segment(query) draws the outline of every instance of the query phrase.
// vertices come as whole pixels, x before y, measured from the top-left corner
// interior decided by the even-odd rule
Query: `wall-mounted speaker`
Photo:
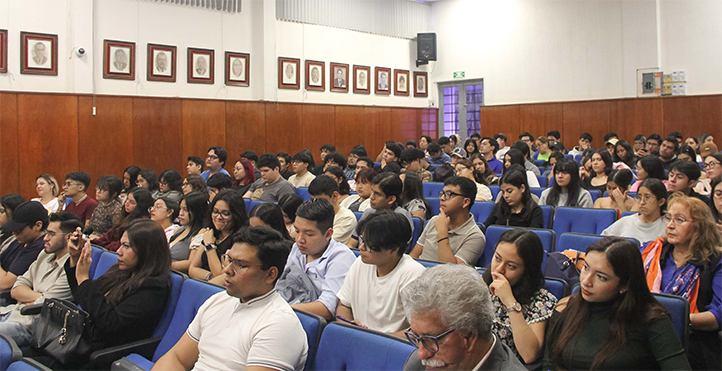
[[[426,62],[431,61],[437,61],[436,33],[417,33],[417,60]]]

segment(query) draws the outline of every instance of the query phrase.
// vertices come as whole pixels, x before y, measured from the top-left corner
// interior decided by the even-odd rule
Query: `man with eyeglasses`
[[[296,153],[293,157],[293,170],[295,174],[291,176],[288,180],[295,188],[304,187],[308,187],[313,180],[317,177],[307,169],[311,166],[312,162],[310,155],[303,151]]]
[[[11,295],[19,303],[6,306],[0,308],[0,333],[11,337],[19,347],[25,347],[30,345],[32,336],[32,322],[35,317],[34,315],[21,315],[20,311],[24,306],[34,304],[42,304],[46,298],[54,298],[72,301],[73,297],[65,274],[64,265],[69,256],[67,244],[69,233],[83,227],[79,219],[76,215],[66,212],[57,212],[50,215],[46,232],[43,239],[45,248],[37,255],[37,259],[32,263],[24,274],[18,277],[11,291]]]
[[[289,248],[288,243],[277,231],[264,227],[243,228],[233,235],[233,245],[222,257],[221,262],[225,275],[224,285],[227,291],[212,295],[201,307],[185,333],[175,345],[155,363],[153,370],[236,370],[249,369],[303,370],[307,356],[308,346],[304,330],[296,314],[274,287],[286,264]]]
[[[87,226],[94,211],[98,204],[96,200],[87,195],[87,190],[90,185],[91,179],[87,172],[74,172],[66,174],[63,186],[63,192],[59,197],[60,204],[65,205],[66,197],[73,198],[65,207],[65,211],[75,214],[79,217],[84,226]]]
[[[468,370],[526,370],[511,350],[492,333],[492,325],[495,315],[488,287],[478,272],[471,267],[451,264],[441,264],[427,270],[418,278],[401,290],[401,299],[410,327],[405,333],[408,340],[418,349],[409,356],[403,369],[411,371],[431,369]]]
[[[674,192],[681,192],[687,196],[697,198],[701,200],[711,208],[713,207],[710,198],[697,193],[693,188],[701,175],[701,171],[698,164],[694,162],[678,160],[672,163],[670,167],[668,182],[667,187],[670,198]]]
[[[208,181],[209,177],[217,173],[221,173],[230,176],[230,174],[224,169],[227,159],[227,151],[223,148],[219,146],[215,146],[208,149],[205,164],[208,169],[202,172],[201,175],[206,182]]]
[[[424,229],[415,246],[409,255],[415,258],[441,262],[474,265],[483,252],[485,242],[485,236],[476,224],[470,209],[474,204],[477,191],[477,187],[474,181],[464,177],[454,176],[445,181],[443,190],[439,194],[441,201],[439,214],[431,218]]]
[[[3,225],[4,232],[13,234],[16,238],[0,255],[0,289],[7,289],[12,288],[18,277],[24,274],[37,257],[44,246],[43,237],[48,224],[48,213],[40,202],[34,201],[27,201],[22,203],[13,211],[11,220]]]

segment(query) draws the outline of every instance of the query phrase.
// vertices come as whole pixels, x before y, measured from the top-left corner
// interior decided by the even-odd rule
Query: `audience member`
[[[467,160],[461,160],[455,165],[455,170],[456,176],[463,177],[474,181],[477,188],[476,196],[474,201],[492,201],[492,195],[491,191],[489,187],[476,180],[479,179],[483,179],[483,175],[478,172],[473,165],[471,161]]]
[[[266,227],[275,230],[280,233],[285,240],[292,241],[292,239],[286,228],[284,221],[284,217],[281,209],[278,205],[271,203],[260,203],[253,207],[249,215],[249,223],[250,227]]]
[[[631,171],[626,169],[614,170],[609,174],[606,190],[608,196],[599,198],[595,201],[593,206],[594,208],[609,209],[616,209],[620,216],[623,212],[630,211],[638,211],[638,205],[635,199],[628,196],[631,181],[633,180],[633,175]]]
[[[452,162],[451,157],[443,151],[439,144],[435,142],[431,142],[428,147],[428,156],[425,160],[430,164],[437,164],[439,165]]]
[[[262,178],[253,183],[249,189],[243,197],[268,202],[277,202],[279,198],[285,194],[291,193],[295,193],[295,188],[290,182],[282,178],[279,172],[280,163],[274,153],[265,153],[259,159],[257,165],[261,173]]]
[[[652,178],[661,180],[666,187],[668,183],[663,164],[658,156],[648,155],[637,160],[636,173],[637,181],[630,187],[630,192],[636,192],[642,181]]]
[[[633,143],[633,149],[635,156],[635,157],[640,158],[644,156],[648,155],[648,153],[646,153],[646,142],[647,138],[643,134],[639,134],[635,136]]]
[[[515,146],[513,145],[511,150],[505,155],[504,172],[505,174],[512,165],[518,165],[524,168],[527,162],[522,152],[517,148],[520,146]],[[526,183],[530,186],[535,188],[539,188],[540,186],[538,179],[533,171],[525,169],[524,173],[527,179]],[[538,168],[534,166],[537,170],[538,173]]]
[[[183,196],[180,201],[178,218],[180,226],[169,239],[172,269],[187,273],[191,262],[199,251],[198,247],[202,245],[203,234],[208,230],[205,227],[205,220],[209,212],[208,205],[208,200],[206,196],[199,192],[192,192]]]
[[[165,169],[159,176],[159,193],[158,198],[163,197],[169,198],[177,202],[178,202],[183,194],[182,189],[183,178],[181,176],[176,170],[172,169]]]
[[[412,232],[403,216],[388,210],[383,210],[369,216],[357,228],[357,234],[361,236],[360,255],[351,266],[337,295],[339,301],[336,311],[338,317],[343,318],[363,327],[403,337],[403,331],[409,327],[401,302],[400,291],[424,272],[425,268],[405,253]]]
[[[615,136],[609,139],[605,142],[606,148],[609,154],[613,156],[615,151],[616,145],[618,143],[619,139]],[[609,135],[610,133],[606,134]]]
[[[496,153],[498,152],[499,146],[498,142],[491,137],[486,136],[481,139],[479,151],[480,153],[486,161],[486,165],[495,173],[502,173],[504,165],[500,160],[495,157]],[[470,158],[474,154],[469,154]]]
[[[455,167],[457,163],[461,160],[467,159],[466,151],[461,148],[454,148],[451,155],[452,161],[451,163],[452,167]]]
[[[608,177],[612,169],[613,162],[610,153],[605,149],[598,149],[591,157],[591,165],[592,171],[582,182],[582,187],[589,191],[592,190],[597,190],[602,196],[607,189]]]
[[[470,267],[450,264],[442,264],[428,269],[418,278],[406,286],[401,292],[402,303],[410,328],[405,331],[406,338],[417,348],[407,359],[404,370],[415,371],[440,368],[469,371],[474,370],[509,370],[522,371],[527,370],[508,347],[494,335],[492,330],[494,315],[494,310],[487,285],[477,271]]]
[[[187,159],[186,171],[186,175],[190,175],[192,174],[199,175],[203,172],[204,166],[204,161],[200,157],[196,156],[189,156]]]
[[[510,147],[506,145],[507,138],[505,134],[503,133],[498,133],[493,137],[498,144],[499,145],[499,149],[496,154],[497,159],[503,162],[504,156],[509,149],[510,151]]]
[[[256,181],[255,175],[252,163],[249,160],[241,158],[242,159],[237,160],[234,166],[233,171],[233,189],[242,195],[245,195],[252,183]]]
[[[179,217],[180,207],[179,203],[174,200],[169,198],[162,197],[155,200],[154,204],[148,210],[151,219],[160,225],[164,230],[168,242],[180,226],[173,222]]]
[[[480,153],[479,150],[479,145],[478,141],[473,138],[469,138],[471,139],[467,139],[465,143],[463,148],[466,152],[468,156],[470,156],[475,153]]]
[[[296,233],[294,225],[296,217],[296,212],[299,206],[303,203],[303,199],[295,193],[285,195],[280,198],[278,204],[281,208],[282,213],[285,225],[288,232],[291,238],[295,239]]]
[[[418,143],[418,148],[426,152],[430,143],[434,142],[433,141],[431,137],[426,135],[422,135],[419,140]]]
[[[360,145],[356,145],[351,151],[347,159],[347,166],[344,170],[345,175],[347,179],[354,179],[356,172],[356,164],[359,158],[367,156],[367,152],[364,146]]]
[[[637,159],[634,154],[631,145],[625,140],[619,140],[616,144],[613,156],[613,169],[626,169],[630,170],[634,169],[636,165]]]
[[[257,180],[261,178],[261,174],[259,170],[256,165],[257,162],[259,158],[256,152],[257,151],[250,150],[246,150],[240,154],[240,158],[243,159],[250,161],[252,165],[255,178]],[[307,151],[309,150],[305,150],[303,151]]]
[[[92,238],[97,238],[108,232],[120,219],[123,207],[123,203],[120,199],[119,195],[122,190],[122,182],[118,177],[111,175],[107,175],[98,179],[96,183],[96,197],[98,204],[93,213],[89,221],[86,231]]]
[[[569,152],[570,155],[574,156],[581,155],[586,149],[590,148],[590,146],[593,140],[593,138],[591,134],[585,132],[581,134],[578,141],[579,145],[575,147],[571,150]]]
[[[647,138],[646,145],[646,154],[655,155],[655,156],[659,156],[659,154],[660,146],[662,142],[662,138],[659,134],[653,133],[654,134],[650,134]]]
[[[342,153],[334,152],[333,153],[329,153],[325,156],[323,172],[325,172],[328,168],[333,167],[338,167],[343,170],[347,165],[346,157],[341,154]]]
[[[374,165],[374,168],[378,173],[390,171],[392,172],[399,173],[400,171],[400,165],[398,164],[400,157],[402,153],[402,148],[396,145],[392,140],[391,143],[387,143],[383,151],[383,154],[379,165]],[[398,166],[399,170],[395,171]]]
[[[51,174],[42,174],[36,177],[35,187],[39,197],[30,200],[40,202],[46,209],[50,213],[57,211],[59,208],[58,196],[59,192],[59,186],[56,179]]]
[[[519,135],[518,139],[518,141],[526,145],[529,150],[525,152],[525,155],[528,159],[530,154],[536,151],[536,149],[534,146],[534,138],[532,134],[528,132],[523,132]]]
[[[205,164],[208,169],[204,171],[200,174],[206,183],[211,176],[217,173],[220,173],[231,176],[224,168],[227,160],[227,154],[226,150],[222,147],[218,146],[214,146],[209,148],[206,155]]]
[[[12,219],[4,223],[2,227],[6,233],[12,233],[16,238],[0,255],[0,290],[12,288],[17,278],[25,273],[43,248],[45,231],[49,222],[47,210],[38,201],[25,201],[16,207],[12,214]],[[0,301],[0,306],[7,304]]]
[[[123,175],[123,189],[120,196],[123,201],[125,198],[137,185],[137,178],[140,173],[141,168],[135,165],[131,165],[124,170]]]
[[[692,163],[684,161],[675,161],[670,168],[669,179],[667,186],[670,195],[675,192],[681,192],[686,196],[698,198],[706,204],[711,207],[710,199],[707,197],[695,192],[694,187],[701,174],[699,167],[696,163]]]
[[[322,175],[313,180],[309,186],[308,190],[312,198],[316,199],[320,198],[325,199],[330,202],[334,209],[335,216],[333,222],[333,231],[332,238],[336,241],[342,244],[346,244],[351,239],[351,235],[357,224],[357,220],[354,214],[347,208],[340,206],[338,201],[339,197],[339,190],[338,183],[332,178],[326,175]]]
[[[86,227],[98,203],[87,195],[87,190],[91,181],[90,176],[85,172],[80,171],[66,174],[63,186],[64,191],[59,197],[59,205],[65,205],[65,210],[78,216]],[[72,198],[66,205],[66,197]]]
[[[475,154],[470,157],[470,159],[476,171],[475,174],[476,178],[475,181],[482,184],[487,186],[498,185],[499,178],[495,172],[488,166],[488,162],[483,157],[481,154]]]
[[[417,217],[421,219],[422,223],[431,218],[431,206],[426,200],[423,194],[423,184],[420,178],[415,174],[409,173],[400,175],[403,185],[403,190],[400,196],[400,205],[407,210],[413,217]]]
[[[154,200],[151,194],[147,189],[141,187],[137,187],[128,194],[122,210],[120,218],[111,229],[100,237],[96,239],[91,240],[92,243],[100,246],[112,251],[116,251],[121,246],[120,239],[130,223],[135,220],[151,217],[148,210],[153,204]]]
[[[714,141],[714,139],[712,135],[708,133],[704,133],[700,135],[699,140],[700,145],[704,144],[705,143],[713,143]]]
[[[546,338],[547,345],[542,369],[626,370],[645,369],[678,370],[689,370],[690,366],[685,357],[685,353],[668,313],[651,294],[644,281],[644,269],[642,259],[634,243],[619,237],[607,237],[591,244],[586,250],[586,256],[580,276],[581,292],[559,301],[549,323]]]
[[[273,287],[284,268],[288,254],[287,242],[276,232],[267,228],[259,227],[242,229],[233,236],[233,245],[222,257],[222,265],[226,278],[224,283],[227,290],[211,297],[202,305],[186,332],[170,350],[154,364],[154,370],[185,369],[231,370],[252,369],[302,370],[309,351],[306,336],[297,316]]]
[[[448,178],[439,194],[441,201],[439,215],[433,216],[426,225],[414,248],[409,255],[415,258],[433,261],[474,265],[482,254],[485,242],[485,236],[476,224],[473,216],[470,212],[476,193],[476,186],[469,179],[457,176]]]
[[[551,156],[550,144],[546,136],[539,136],[536,141],[536,145],[538,149],[533,156],[534,161],[540,160],[547,164],[550,154]]]
[[[293,170],[295,174],[290,177],[289,181],[293,187],[297,188],[302,187],[308,187],[311,182],[316,176],[307,169],[312,163],[310,156],[303,152],[296,153],[293,157]]]
[[[355,183],[357,194],[351,195],[343,201],[340,205],[347,208],[353,212],[363,212],[370,207],[371,183],[376,174],[375,170],[372,168],[364,168],[356,173]]]
[[[695,152],[695,149],[690,146],[686,145],[682,145],[679,149],[677,156],[678,159],[681,160],[693,162],[697,163],[696,159],[700,156]]]
[[[712,200],[712,204],[711,211],[715,221],[722,233],[722,177],[718,177],[713,179],[712,184],[712,193],[710,196]]]
[[[335,166],[330,166],[325,170],[323,175],[327,176],[334,180],[337,184],[339,193],[338,202],[340,204],[346,200],[350,195],[350,188],[349,184],[341,167]]]
[[[526,170],[532,172],[534,176],[540,176],[541,174],[539,169],[530,159],[530,155],[531,153],[529,149],[529,145],[521,141],[519,141],[512,144],[511,149],[518,149],[522,153],[524,161],[522,165]],[[504,161],[504,163],[506,159],[506,155]]]
[[[575,207],[592,208],[593,202],[590,193],[585,189],[581,187],[581,182],[579,178],[579,173],[577,163],[571,159],[561,159],[554,166],[552,181],[551,186],[543,191],[539,201],[539,205],[546,205],[554,207]]]
[[[136,183],[138,187],[144,188],[150,191],[154,199],[159,197],[160,193],[159,188],[160,184],[156,175],[152,169],[147,168],[142,170],[138,176]]]
[[[699,180],[695,187],[695,191],[700,194],[709,196],[712,192],[711,181],[716,178],[722,175],[722,153],[718,152],[715,152],[704,157],[704,162],[703,167],[706,173],[707,178]]]
[[[361,157],[357,160],[356,173],[357,174],[362,170],[366,168],[370,168],[372,169],[374,168],[374,164],[373,160],[369,157]]]
[[[12,232],[8,231],[1,227],[12,219],[12,213],[19,205],[26,201],[20,194],[8,194],[0,198],[0,254],[16,239]]]
[[[443,136],[438,139],[438,143],[441,149],[446,155],[451,156],[452,151],[455,147],[451,142],[450,138],[445,136]]]
[[[228,175],[219,173],[213,175],[208,179],[207,183],[209,198],[209,202],[212,202],[214,197],[219,193],[224,190],[233,188],[233,182],[232,178]]]
[[[632,237],[645,244],[662,236],[665,230],[665,221],[663,217],[666,209],[667,190],[663,183],[658,179],[650,178],[641,183],[637,195],[639,210],[638,214],[629,215],[621,218],[604,230],[601,234],[607,236],[611,236]]]
[[[542,210],[533,199],[528,185],[526,177],[519,165],[514,165],[506,170],[500,181],[500,193],[502,194],[503,200],[496,202],[493,209],[484,224],[487,228],[492,225],[501,225],[536,228],[543,228],[543,214]]]
[[[565,158],[563,154],[559,151],[553,151],[550,155],[548,162],[548,166],[544,172],[542,173],[542,177],[546,178],[550,186],[553,180],[553,176],[554,169],[557,163]]]
[[[670,170],[671,164],[677,160],[677,154],[679,147],[679,143],[675,137],[667,137],[662,142],[660,146],[659,152],[659,156],[663,163],[666,170]]]
[[[320,164],[309,169],[315,176],[322,175],[325,166],[326,155],[336,152],[336,147],[331,144],[324,144],[320,149],[320,160],[321,158]],[[309,151],[308,152],[309,157],[313,158],[313,154]],[[308,150],[303,150],[306,151]]]
[[[424,153],[422,150],[415,148],[407,148],[402,152],[400,157],[400,161],[403,167],[402,173],[408,172],[416,174],[420,178],[422,182],[428,182],[432,180],[432,174],[422,166],[421,162],[425,159]]]
[[[692,136],[685,138],[685,144],[693,149],[697,155],[695,157],[694,162],[702,162],[702,158],[699,154],[700,146],[698,140],[698,138]]]
[[[282,177],[287,180],[295,173],[291,170],[289,170],[289,165],[291,165],[291,157],[288,153],[284,152],[279,152],[277,155],[280,165],[280,172]]]
[[[183,194],[185,195],[191,192],[199,192],[204,194],[208,197],[208,188],[204,179],[199,175],[192,174],[187,176],[182,185]]]
[[[562,145],[560,139],[561,139],[561,135],[559,131],[557,130],[552,130],[547,132],[547,138],[550,146],[556,143],[558,143]]]

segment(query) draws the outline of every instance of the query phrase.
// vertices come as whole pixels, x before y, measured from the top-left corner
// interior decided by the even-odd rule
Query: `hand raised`
[[[491,294],[497,296],[502,302],[506,306],[510,306],[516,301],[512,293],[511,286],[505,276],[499,273],[493,272],[491,273],[493,280],[489,287]]]

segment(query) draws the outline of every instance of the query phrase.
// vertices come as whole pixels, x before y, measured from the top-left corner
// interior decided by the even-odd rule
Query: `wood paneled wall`
[[[19,191],[26,198],[35,197],[34,182],[37,175],[47,173],[54,175],[62,185],[65,173],[81,170],[88,172],[93,181],[104,175],[113,174],[121,177],[123,169],[131,164],[153,169],[157,173],[172,167],[185,174],[185,159],[191,155],[204,156],[209,146],[222,145],[229,153],[226,169],[230,171],[241,152],[252,148],[259,153],[284,151],[293,154],[305,148],[311,149],[319,162],[320,146],[331,142],[345,155],[357,144],[364,144],[374,159],[388,139],[403,141],[425,135],[436,137],[437,109],[427,109],[286,103],[135,97],[96,96],[97,115],[92,115],[93,97],[89,95],[9,93],[0,93],[0,195]],[[94,181],[88,192],[94,196]]]
[[[509,138],[508,144],[516,140],[521,132],[528,131],[536,137],[541,136],[552,130],[559,130],[562,136],[562,142],[569,148],[578,144],[579,134],[589,132],[594,138],[592,145],[597,148],[603,146],[602,139],[607,132],[616,132],[620,137],[632,143],[635,135],[657,133],[663,137],[674,131],[679,131],[685,136],[698,136],[702,133],[711,133],[719,146],[722,142],[722,95],[677,97],[616,99],[610,100],[572,102],[485,106],[481,106],[481,132],[487,135],[502,132]]]

